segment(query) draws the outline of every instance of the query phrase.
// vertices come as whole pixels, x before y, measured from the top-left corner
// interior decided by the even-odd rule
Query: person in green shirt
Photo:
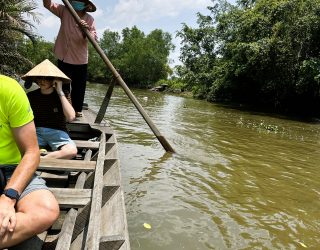
[[[44,180],[35,174],[40,159],[33,114],[27,97],[23,89],[18,82],[11,78],[0,74],[0,168],[2,175],[6,177],[6,183],[4,183],[4,190],[0,197],[0,249],[11,247],[27,239],[48,229],[55,221],[59,215],[59,208],[58,203],[53,194],[48,190]]]

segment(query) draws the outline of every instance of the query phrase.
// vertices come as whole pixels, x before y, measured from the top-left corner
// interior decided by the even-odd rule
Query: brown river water
[[[275,117],[267,114],[236,110],[194,99],[142,90],[132,91],[158,128],[177,152],[176,154],[166,153],[139,113],[121,88],[115,88],[105,118],[111,124],[117,135],[121,165],[122,180],[124,189],[131,249],[151,250],[242,249],[320,249],[320,123],[310,123]],[[88,84],[85,100],[91,108],[98,111],[108,86],[95,84]],[[150,224],[151,229],[144,227],[144,223]]]

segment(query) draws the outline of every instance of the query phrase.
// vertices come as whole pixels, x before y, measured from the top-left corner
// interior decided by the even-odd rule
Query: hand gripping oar
[[[146,122],[157,138],[166,151],[174,153],[175,151],[174,150],[169,143],[165,138],[159,131],[148,115],[128,87],[120,75],[114,67],[103,51],[98,44],[91,35],[89,31],[85,28],[83,28],[81,24],[81,20],[71,5],[67,0],[62,0],[65,5],[68,9],[91,43],[97,52],[108,67],[111,71],[114,77],[118,83],[123,89],[129,98],[133,103]]]

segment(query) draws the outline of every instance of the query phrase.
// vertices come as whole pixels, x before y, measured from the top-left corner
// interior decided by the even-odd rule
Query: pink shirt
[[[66,63],[79,65],[80,64],[88,64],[88,43],[87,38],[85,38],[80,28],[71,14],[67,8],[63,5],[46,1],[47,2],[44,6],[55,15],[60,18],[61,22],[60,29],[57,38],[55,42],[54,51],[55,56],[60,60]],[[88,29],[95,40],[97,39],[95,24],[93,17],[87,13],[80,19],[85,21],[89,25],[89,29]]]

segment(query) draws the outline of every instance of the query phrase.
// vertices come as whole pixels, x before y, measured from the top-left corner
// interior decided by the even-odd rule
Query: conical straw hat
[[[21,77],[24,80],[30,80],[35,81],[37,77],[51,77],[58,78],[64,82],[62,83],[70,83],[71,81],[72,80],[63,73],[63,72],[47,59],[44,60],[44,61],[37,65],[27,73]]]

